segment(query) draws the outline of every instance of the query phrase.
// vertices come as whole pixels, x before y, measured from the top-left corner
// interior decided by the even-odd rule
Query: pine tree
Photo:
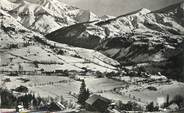
[[[154,106],[154,102],[152,102],[146,106],[147,111],[151,112],[156,111],[160,110],[159,109],[159,107],[158,106]]]
[[[89,98],[90,94],[89,90],[87,88],[86,90],[86,85],[84,79],[81,84],[80,90],[78,98],[78,103],[81,103],[79,104],[84,105],[86,100]]]
[[[169,95],[167,95],[166,102],[166,106],[169,106]]]
[[[154,111],[154,103],[152,102],[146,106],[147,111],[151,111],[150,112]]]
[[[36,98],[35,99],[35,95],[33,95],[33,106],[36,107],[38,106],[38,102]]]

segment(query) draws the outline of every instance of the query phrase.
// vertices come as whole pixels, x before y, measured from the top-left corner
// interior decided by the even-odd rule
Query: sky
[[[75,6],[82,9],[90,10],[96,14],[100,16],[105,15],[117,16],[128,13],[129,12],[137,10],[141,8],[146,8],[152,10],[156,10],[167,6],[178,2],[184,1],[184,0],[59,0],[61,1],[68,4]]]

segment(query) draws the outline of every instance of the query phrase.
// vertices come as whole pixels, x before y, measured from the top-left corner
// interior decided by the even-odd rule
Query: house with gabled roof
[[[85,101],[86,105],[86,109],[90,111],[99,111],[101,113],[107,113],[107,110],[111,102],[112,101],[108,99],[99,95],[95,95],[95,94],[91,96]]]

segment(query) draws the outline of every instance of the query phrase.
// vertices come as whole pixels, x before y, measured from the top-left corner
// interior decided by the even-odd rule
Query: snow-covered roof
[[[93,95],[87,99],[86,102],[87,104],[92,105],[98,100],[100,100],[106,103],[110,103],[110,100],[106,98],[99,95]]]

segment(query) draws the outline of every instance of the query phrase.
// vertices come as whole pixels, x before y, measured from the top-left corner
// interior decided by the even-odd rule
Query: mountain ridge
[[[165,75],[177,78],[182,78],[183,62],[178,66],[174,63],[183,59],[183,54],[182,52],[184,49],[182,45],[184,41],[184,30],[183,21],[179,15],[178,17],[178,12],[154,12],[143,8],[127,14],[116,17],[111,17],[107,16],[103,19],[95,16],[90,11],[86,11],[63,4],[58,1],[57,0],[51,1],[44,0],[40,5],[27,2],[11,4],[13,2],[7,2],[7,8],[3,12],[11,18],[13,23],[8,26],[2,27],[4,39],[10,39],[11,45],[10,51],[12,51],[10,55],[12,58],[12,53],[15,57],[22,58],[20,65],[23,64],[22,60],[27,59],[32,62],[30,67],[37,70],[42,69],[46,70],[45,65],[52,64],[53,67],[57,65],[58,69],[60,69],[67,64],[71,69],[80,70],[84,67],[88,67],[90,69],[99,71],[96,67],[104,71],[117,71],[117,67],[121,64],[122,68],[130,65],[133,68],[138,68],[141,66],[146,70],[144,71],[154,74],[160,72]],[[22,42],[27,44],[29,37],[33,43],[27,45],[29,50],[21,46],[17,48],[16,43],[12,40],[17,40],[19,44]],[[80,61],[75,65],[69,59]],[[13,30],[16,29],[16,23],[20,26],[21,30]],[[20,50],[24,51],[24,56],[21,56]],[[32,54],[36,54],[34,50],[37,50],[37,55],[33,57]],[[37,57],[45,57],[43,61]],[[43,51],[42,56],[39,51]],[[40,33],[46,34],[45,37]],[[172,6],[181,6],[175,4]],[[57,55],[59,51],[61,55]],[[4,43],[6,48],[7,43]],[[62,4],[59,7],[58,4]],[[36,44],[36,47],[32,46]],[[100,59],[96,57],[98,55]],[[28,36],[28,38],[23,38]]]
[[[40,32],[41,33],[46,34],[63,27],[77,23],[90,21],[99,19],[100,18],[93,13],[87,10],[83,10],[63,3],[57,0],[45,0],[39,1],[35,3],[30,1],[26,1],[26,0],[12,2],[7,0],[1,0],[2,3],[0,4],[3,9],[7,10],[9,14],[13,16],[23,25],[29,29]],[[5,8],[3,4],[5,4],[7,5]],[[8,8],[10,9],[5,9]]]
[[[36,71],[40,72],[41,70],[45,72],[55,72],[56,70],[60,70],[75,71],[80,72],[86,70],[105,72],[117,71],[116,65],[117,67],[119,64],[118,62],[94,50],[87,49],[83,48],[70,47],[69,45],[61,44],[47,40],[46,40],[44,36],[38,32],[32,31],[33,30],[26,27],[19,21],[15,18],[6,10],[2,10],[0,9],[1,16],[0,20],[1,24],[0,29],[0,53],[1,57],[0,58],[2,58],[0,64],[0,71],[11,71],[9,72],[16,71]],[[98,58],[96,57],[94,56],[98,56]]]
[[[45,36],[49,39],[57,42],[64,43],[79,47],[90,48],[96,49],[106,55],[110,57],[119,61],[123,65],[129,65],[135,67],[135,68],[142,64],[146,71],[155,74],[159,72],[167,76],[178,78],[183,78],[182,72],[177,69],[182,69],[184,65],[183,64],[179,65],[182,67],[177,66],[175,68],[171,67],[173,66],[167,67],[167,65],[175,65],[173,58],[178,58],[178,54],[181,54],[184,49],[182,46],[181,48],[182,52],[178,50],[182,44],[184,40],[184,30],[183,21],[179,15],[178,17],[178,12],[173,12],[173,8],[171,12],[156,12],[147,10],[143,8],[139,10],[107,20],[93,23],[89,24],[85,24],[81,23],[79,26],[75,25],[66,27],[67,31],[63,31],[63,29],[60,29]],[[175,4],[168,7],[175,7],[177,11],[179,4]],[[97,40],[89,42],[90,38],[96,39],[98,36]],[[81,32],[77,27],[82,26],[83,30]],[[93,46],[87,46],[86,43],[89,45],[94,44]],[[180,12],[182,15],[184,12]],[[181,56],[179,59],[182,60]]]

